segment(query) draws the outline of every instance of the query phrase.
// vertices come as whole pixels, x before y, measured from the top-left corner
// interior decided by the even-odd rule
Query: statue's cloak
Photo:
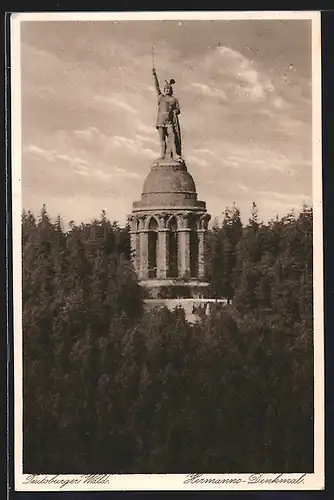
[[[179,120],[177,115],[174,115],[173,125],[175,141],[175,147],[177,155],[181,156],[181,150],[182,152],[181,143],[181,132],[180,127]]]

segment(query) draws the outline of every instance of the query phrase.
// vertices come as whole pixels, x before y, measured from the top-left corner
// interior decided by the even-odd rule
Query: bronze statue
[[[180,113],[179,101],[173,96],[173,89],[172,84],[174,84],[176,80],[165,81],[163,92],[161,92],[157,75],[154,66],[153,68],[154,82],[158,97],[158,112],[156,126],[159,134],[161,151],[159,159],[174,159],[178,161],[182,160],[181,155],[181,136],[178,116]]]

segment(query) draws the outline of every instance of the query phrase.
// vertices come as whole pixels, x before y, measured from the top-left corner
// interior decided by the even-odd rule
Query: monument
[[[195,183],[182,156],[181,135],[179,120],[180,109],[179,102],[173,95],[174,80],[166,81],[162,92],[156,72],[153,67],[153,77],[158,100],[158,109],[156,125],[160,142],[160,156],[151,166],[150,171],[144,183],[141,199],[133,203],[133,210],[129,217],[132,253],[135,269],[141,285],[145,287],[150,298],[203,298],[208,296],[208,288],[206,264],[207,233],[210,216],[207,212],[205,202],[198,200]]]

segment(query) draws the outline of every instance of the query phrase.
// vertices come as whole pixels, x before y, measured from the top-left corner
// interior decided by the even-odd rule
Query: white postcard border
[[[321,25],[320,12],[310,11],[252,12],[203,12],[190,11],[186,12],[140,12],[60,13],[56,12],[42,13],[14,13],[11,19],[11,84],[12,100],[11,104],[12,126],[12,215],[13,273],[13,288],[14,366],[14,469],[15,491],[61,491],[178,490],[234,490],[315,490],[324,488],[324,339],[323,310],[323,245],[322,222],[322,174],[321,125]],[[21,225],[21,100],[20,49],[20,21],[62,21],[66,20],[87,21],[112,20],[116,21],[131,20],[159,20],[233,20],[248,19],[285,20],[308,19],[312,21],[312,118],[313,140],[313,177],[312,181],[314,221],[313,251],[314,275],[314,344],[315,404],[314,427],[315,431],[314,450],[314,473],[306,474],[213,474],[192,475],[182,474],[131,474],[123,475],[119,474],[92,476],[48,474],[34,476],[23,473],[23,431],[22,306]]]

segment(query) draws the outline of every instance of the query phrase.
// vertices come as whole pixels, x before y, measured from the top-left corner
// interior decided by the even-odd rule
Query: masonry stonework
[[[206,242],[208,226],[210,216],[206,211],[206,202],[198,200],[195,183],[187,168],[185,160],[159,159],[152,165],[149,173],[144,183],[141,199],[133,203],[133,210],[129,217],[131,228],[130,234],[134,266],[141,284],[145,286],[151,295],[156,296],[157,292],[165,296],[172,294],[173,287],[179,290],[181,284],[186,296],[204,295],[208,285],[206,281]]]

